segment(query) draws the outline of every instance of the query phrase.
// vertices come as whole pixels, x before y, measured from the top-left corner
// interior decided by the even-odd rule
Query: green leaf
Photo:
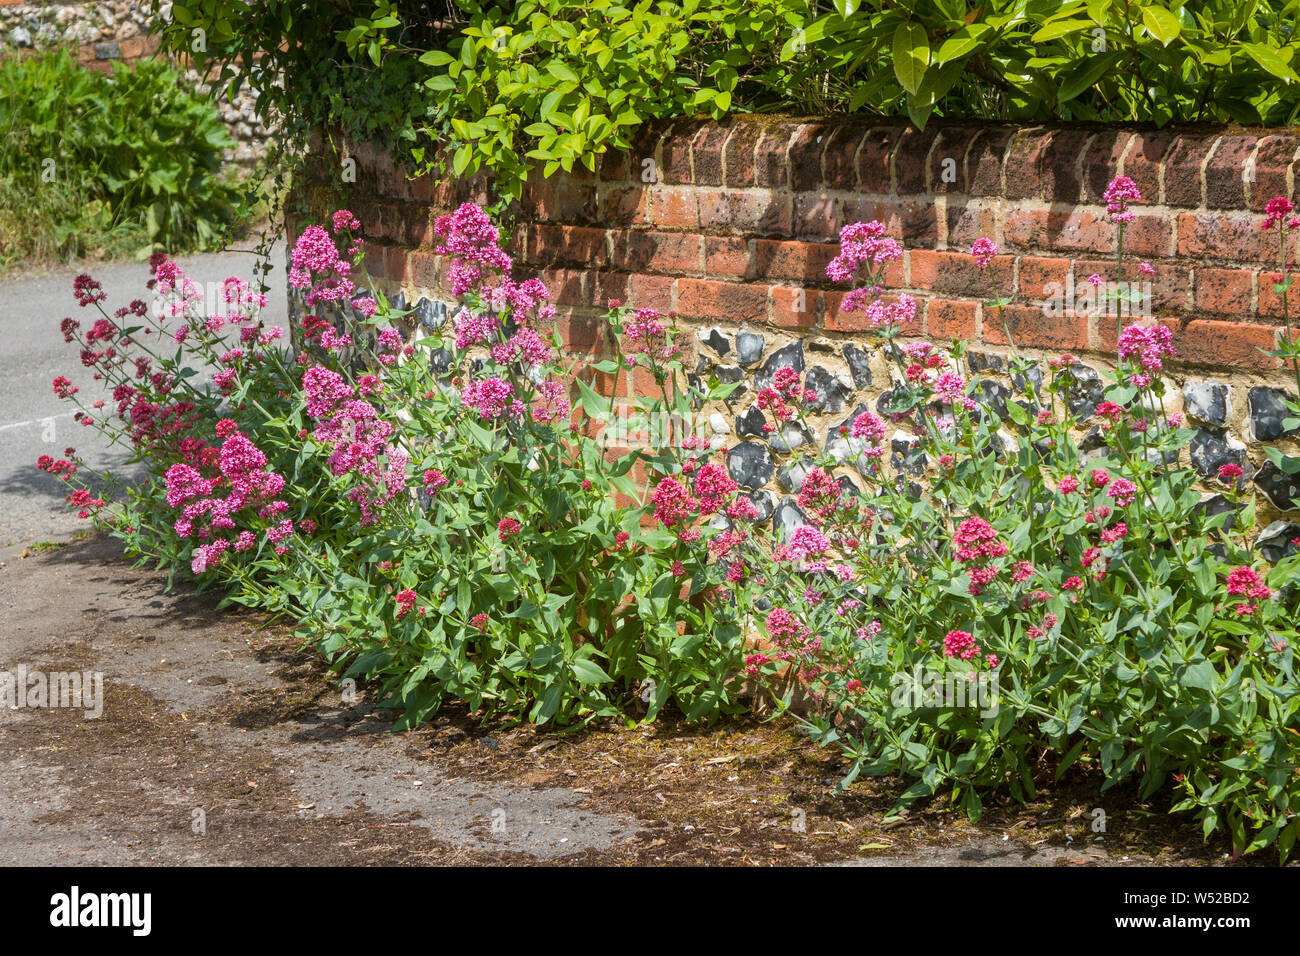
[[[1300,80],[1300,77],[1274,49],[1261,43],[1241,43],[1240,45],[1253,60],[1261,67],[1274,76],[1289,82]]]
[[[1181,25],[1176,15],[1165,7],[1151,5],[1142,8],[1142,20],[1147,29],[1166,47],[1181,34]]]
[[[1092,87],[1096,82],[1112,68],[1116,59],[1116,53],[1110,53],[1099,56],[1086,58],[1070,71],[1057,92],[1057,104],[1070,101]]]
[[[572,669],[580,684],[586,685],[612,682],[612,678],[598,665],[590,659],[575,659],[571,664]]]
[[[579,83],[579,76],[565,63],[558,61],[552,61],[546,65],[546,70],[553,76],[561,80],[574,83]]]
[[[892,46],[892,63],[895,75],[907,93],[915,94],[918,90],[930,62],[930,49],[926,31],[919,24],[903,23],[895,30]]]

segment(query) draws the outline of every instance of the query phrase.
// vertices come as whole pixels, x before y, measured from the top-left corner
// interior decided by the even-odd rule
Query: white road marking
[[[21,422],[0,425],[0,431],[23,427],[28,427],[34,425],[43,425],[49,421],[71,417],[76,414],[72,412],[66,412]]]

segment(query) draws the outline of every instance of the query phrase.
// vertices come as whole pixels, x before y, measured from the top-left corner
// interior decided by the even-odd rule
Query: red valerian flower
[[[981,653],[981,647],[975,643],[973,636],[970,632],[959,630],[950,630],[943,639],[943,652],[945,656],[952,657],[965,661],[977,656]]]
[[[505,542],[512,536],[520,531],[521,527],[520,523],[514,519],[508,517],[503,519],[497,524],[498,536],[501,541]]]

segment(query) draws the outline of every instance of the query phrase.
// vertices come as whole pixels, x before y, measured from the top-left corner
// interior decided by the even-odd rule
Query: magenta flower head
[[[1118,176],[1110,182],[1103,196],[1107,204],[1107,211],[1113,221],[1117,223],[1127,223],[1133,221],[1134,215],[1128,208],[1129,203],[1141,201],[1141,195],[1137,186],[1132,179],[1124,176]]]
[[[979,237],[972,246],[971,253],[981,268],[989,268],[994,257],[998,254],[998,248],[992,240],[986,237]]]
[[[1294,208],[1294,204],[1282,196],[1275,196],[1266,203],[1266,218],[1261,224],[1261,228],[1268,229],[1277,223],[1281,223]]]

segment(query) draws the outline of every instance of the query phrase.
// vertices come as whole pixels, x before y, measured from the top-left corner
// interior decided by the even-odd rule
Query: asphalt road
[[[74,421],[72,405],[55,397],[50,384],[57,375],[65,375],[80,388],[79,398],[94,400],[93,392],[100,387],[80,364],[76,346],[65,343],[58,324],[69,315],[88,325],[100,314],[92,307],[81,309],[72,295],[72,279],[83,269],[71,268],[31,278],[0,281],[0,550],[67,536],[83,524],[65,504],[66,485],[39,470],[34,463],[42,453],[61,458],[66,447],[73,446],[95,471],[109,469],[131,478],[127,452]],[[137,298],[148,300],[149,267],[144,263],[118,263],[86,269],[102,284],[109,297],[103,304],[109,313]],[[198,283],[219,282],[233,273],[250,280],[256,257],[248,253],[227,252],[180,258],[181,267]],[[266,322],[285,324],[286,308],[282,247],[273,250]]]

